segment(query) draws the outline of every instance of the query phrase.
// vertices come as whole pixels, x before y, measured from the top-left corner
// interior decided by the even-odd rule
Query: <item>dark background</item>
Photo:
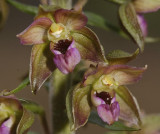
[[[0,89],[12,89],[16,87],[21,81],[22,76],[28,72],[29,66],[29,60],[30,56],[31,46],[22,46],[19,41],[16,37],[16,35],[25,29],[33,20],[33,16],[20,12],[15,8],[10,6],[10,12],[8,20],[5,26],[1,32],[0,30]],[[156,113],[160,112],[160,87],[159,89],[160,83],[160,42],[156,43],[146,44],[144,53],[138,56],[137,59],[130,63],[131,65],[141,67],[147,64],[148,65],[148,69],[145,73],[141,81],[134,85],[129,86],[131,91],[136,97],[142,109],[143,109],[148,113]],[[111,32],[105,31],[99,28],[92,27],[99,37],[106,51],[106,53],[110,51],[115,49],[119,49],[124,50],[129,52],[133,52],[136,50],[137,46],[128,40],[124,39],[115,33]],[[100,14],[113,23],[113,24],[118,25],[117,12],[118,10],[116,5],[107,2],[103,0],[90,0],[84,9],[86,11],[92,11]],[[36,96],[31,93],[29,87],[16,95],[22,98],[31,99],[37,102],[42,105],[46,109],[46,113],[49,115],[48,99],[48,95],[44,88],[41,89]],[[148,24],[149,31],[149,35],[152,36],[160,37],[160,10],[159,12],[146,14],[145,16],[147,20]],[[91,133],[93,134],[102,133],[107,130],[101,128],[94,125],[87,125],[88,127],[81,128],[78,132],[78,134],[87,134]],[[39,134],[43,134],[43,131],[41,125],[37,119],[34,124],[32,130],[38,131]],[[21,2],[27,3],[29,4],[38,5],[38,0],[18,0]]]

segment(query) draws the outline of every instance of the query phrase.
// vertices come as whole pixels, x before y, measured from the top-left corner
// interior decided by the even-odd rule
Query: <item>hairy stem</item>
[[[57,134],[74,134],[74,132],[70,131],[70,127],[69,122],[66,111],[66,104],[65,106],[66,95],[71,84],[71,75],[66,75],[62,74],[58,69],[56,70],[55,70],[50,81],[50,87],[49,91],[51,104],[52,116],[52,124],[53,128],[52,133]]]

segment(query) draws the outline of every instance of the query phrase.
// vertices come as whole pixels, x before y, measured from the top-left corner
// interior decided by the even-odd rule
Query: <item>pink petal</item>
[[[118,121],[118,118],[120,114],[120,107],[118,102],[115,102],[111,104],[111,109],[113,117],[115,121]]]
[[[137,16],[138,22],[142,31],[144,37],[146,37],[148,33],[147,28],[147,23],[143,15],[137,14]]]
[[[25,45],[40,44],[44,43],[47,38],[47,31],[50,26],[51,26],[52,22],[49,18],[45,17],[41,18],[40,18],[34,21],[29,27],[19,34],[18,33],[17,37],[20,38],[21,44]]]
[[[112,114],[112,112],[109,105],[107,104],[101,104],[103,105],[99,105],[97,108],[97,111],[99,116],[102,120],[110,125],[114,123],[114,118]]]
[[[72,48],[68,50],[65,54],[61,54],[55,55],[54,59],[53,59],[55,64],[60,71],[65,74],[69,74],[68,73],[73,71],[75,67],[80,61],[81,59],[79,51],[75,48]]]
[[[67,26],[68,29],[73,30],[77,30],[83,28],[86,24],[88,19],[87,18],[84,14],[81,13],[74,10],[60,9],[56,11],[54,15],[56,22],[57,23],[61,23],[66,26]]]
[[[11,128],[13,124],[12,121],[12,119],[9,119],[7,120],[1,124],[0,129],[0,134],[11,134],[10,131]]]

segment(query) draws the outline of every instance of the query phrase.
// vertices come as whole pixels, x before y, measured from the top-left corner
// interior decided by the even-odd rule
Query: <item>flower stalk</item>
[[[55,70],[50,81],[50,85],[49,90],[50,98],[52,119],[52,124],[53,132],[51,133],[58,134],[74,134],[74,132],[70,130],[70,127],[66,111],[65,100],[67,92],[67,88],[68,90],[71,84],[71,80],[72,76],[69,74],[70,75],[65,75],[60,72],[59,70]]]

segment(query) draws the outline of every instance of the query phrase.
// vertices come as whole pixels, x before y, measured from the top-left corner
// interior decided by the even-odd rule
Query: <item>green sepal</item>
[[[53,55],[50,50],[49,47],[48,43],[44,44],[34,45],[32,49],[30,61],[30,69],[29,74],[31,89],[34,94],[36,94],[36,92],[40,89],[43,84],[49,77],[52,73],[55,67],[54,66],[53,59]]]
[[[27,100],[22,99],[20,100],[22,104],[25,109],[32,112],[33,113],[38,115],[41,121],[41,123],[45,132],[45,134],[51,133],[49,131],[48,123],[47,125],[46,115],[44,110],[43,107],[34,102]]]
[[[107,60],[106,60],[104,51],[102,46],[96,34],[90,29],[86,27],[83,28],[79,30],[76,30],[72,31],[72,36],[75,41],[76,48],[78,49],[81,55],[81,58],[87,60],[89,60],[95,62],[105,62],[107,65]]]
[[[134,40],[139,47],[141,51],[142,53],[144,49],[144,39],[143,34],[141,30],[140,26],[138,22],[137,15],[133,5],[131,4],[133,3],[128,3],[121,5],[119,9],[119,13],[121,21],[123,25],[128,32]]]
[[[133,53],[131,54],[127,52],[120,50],[114,50],[108,53],[106,57],[110,65],[117,64],[125,64],[136,58],[139,53],[139,49],[138,49]]]
[[[16,133],[17,134],[23,134],[27,132],[28,130],[32,125],[34,121],[34,114],[33,113],[29,111],[24,108],[23,109],[23,114],[17,128]]]
[[[78,86],[74,88],[75,89],[69,91],[66,99],[67,112],[70,123],[71,130],[76,130],[81,127],[85,125],[87,122],[90,114],[91,108],[89,98],[88,98],[90,95],[91,86],[87,86],[82,88],[78,87],[81,85],[78,85]]]
[[[141,118],[141,114],[140,109],[138,103],[136,99],[128,89],[124,86],[119,86],[116,90],[115,88],[116,95],[116,99],[118,102],[120,106],[120,119],[121,119],[127,122],[131,125],[137,127],[135,128],[140,129],[142,123]]]

